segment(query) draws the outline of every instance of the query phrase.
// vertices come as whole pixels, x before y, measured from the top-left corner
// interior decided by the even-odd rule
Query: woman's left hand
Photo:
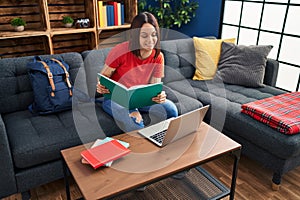
[[[153,101],[160,104],[160,103],[164,103],[166,100],[167,95],[166,95],[165,91],[163,91],[155,97],[152,98],[152,102]]]

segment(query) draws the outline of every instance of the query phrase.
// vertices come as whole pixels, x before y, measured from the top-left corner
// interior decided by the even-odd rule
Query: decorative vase
[[[74,23],[66,23],[65,26],[67,28],[71,28],[73,24]]]
[[[14,26],[15,31],[19,32],[24,31],[24,26]]]

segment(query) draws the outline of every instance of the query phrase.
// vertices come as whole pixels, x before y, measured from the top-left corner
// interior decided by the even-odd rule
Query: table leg
[[[68,169],[67,164],[66,164],[64,159],[62,159],[63,161],[62,160],[63,164],[63,168],[64,178],[66,193],[67,200],[71,200],[70,193],[70,187],[68,177]]]
[[[233,152],[232,153],[233,157],[234,155],[234,163],[232,175],[232,179],[230,191],[230,200],[233,200],[234,198],[236,183],[238,168],[238,163],[240,159],[241,151],[241,149],[237,150]]]

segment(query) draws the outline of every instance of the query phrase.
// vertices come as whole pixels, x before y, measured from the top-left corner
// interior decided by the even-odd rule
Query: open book
[[[108,98],[121,105],[126,108],[131,109],[139,108],[152,105],[156,103],[151,99],[161,93],[163,84],[162,82],[158,83],[143,85],[134,86],[129,88],[128,88],[121,84],[99,73],[98,74],[100,82],[100,83],[110,90],[110,94],[104,94],[104,97]]]

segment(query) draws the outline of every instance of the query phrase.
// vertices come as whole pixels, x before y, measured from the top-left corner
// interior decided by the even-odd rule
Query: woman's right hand
[[[115,70],[115,68],[112,68],[108,66],[105,64],[101,72],[99,72],[105,76],[110,77],[111,77],[111,76]],[[97,87],[96,89],[98,93],[102,94],[106,94],[110,93],[109,89],[108,89],[103,85],[100,84],[99,80],[98,78],[98,82],[96,87]]]
[[[108,89],[104,86],[99,83],[101,82],[98,82],[97,85],[97,92],[101,94],[106,94],[110,93],[109,89]]]

